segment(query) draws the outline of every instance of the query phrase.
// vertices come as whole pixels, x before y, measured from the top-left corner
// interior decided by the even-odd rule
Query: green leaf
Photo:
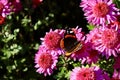
[[[23,72],[25,72],[29,69],[27,67],[23,69]]]
[[[66,72],[65,78],[67,78],[67,80],[69,80],[71,71],[70,70],[67,74]]]
[[[39,19],[38,21],[34,26],[34,30],[37,30],[42,23]]]
[[[116,7],[120,8],[120,0],[115,0],[113,2],[118,6]]]
[[[87,24],[87,28],[90,30],[94,29],[95,26],[94,26],[90,24],[88,26]]]
[[[12,44],[9,48],[9,46],[5,46],[1,51],[3,52],[5,57],[6,57],[6,59],[11,57],[12,56],[13,56],[19,53],[20,51],[21,49],[22,51],[22,47],[16,44]],[[4,59],[5,59],[5,58],[4,57]]]

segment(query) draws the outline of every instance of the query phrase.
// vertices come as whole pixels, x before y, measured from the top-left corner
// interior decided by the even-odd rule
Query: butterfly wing
[[[69,52],[67,50],[65,53],[66,56],[69,56],[73,53],[81,49],[82,47],[82,45],[79,41],[77,44],[73,46]]]
[[[73,35],[69,35],[65,36],[65,38],[63,39],[64,41],[63,40],[64,44],[64,48],[66,57],[67,56],[71,55],[72,53],[78,51],[80,48],[81,50],[82,45],[78,40],[77,42],[77,38]]]

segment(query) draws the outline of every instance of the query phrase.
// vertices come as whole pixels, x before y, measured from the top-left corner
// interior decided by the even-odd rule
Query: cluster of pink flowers
[[[22,8],[22,6],[20,0],[0,0],[0,25],[4,23],[5,21],[5,17],[6,19],[7,15],[10,15],[12,11],[13,12],[17,12],[21,10]]]
[[[63,52],[63,51],[60,47],[60,40],[61,40],[63,36],[64,30],[60,30],[58,29],[53,31],[51,28],[50,32],[46,33],[45,37],[44,38],[40,38],[42,42],[42,44],[41,44],[39,49],[35,56],[35,61],[36,65],[35,66],[37,69],[38,67],[37,72],[42,73],[44,73],[45,77],[47,75],[51,75],[53,71],[51,70],[56,69],[56,65],[58,61],[58,56],[62,54]]]
[[[85,34],[82,32],[82,28],[78,28],[78,27],[72,29],[78,42],[80,42],[81,46],[80,44],[81,48],[78,50],[74,51],[69,55],[71,56],[66,56],[76,61],[81,61],[82,64],[86,63],[91,65],[93,63],[97,63],[100,59],[101,58],[105,56],[106,60],[110,58],[111,57],[113,57],[115,61],[113,67],[114,70],[112,78],[110,79],[109,75],[104,71],[99,68],[100,67],[94,66],[95,67],[92,66],[88,68],[82,67],[77,67],[73,69],[70,76],[70,80],[120,80],[120,61],[119,63],[120,57],[120,20],[120,15],[119,10],[116,6],[112,1],[113,0],[82,0],[81,4],[80,2],[80,8],[81,6],[83,10],[87,20],[88,20],[88,23],[96,27],[87,34]],[[42,73],[46,76],[47,74],[50,75],[53,73],[53,69],[56,69],[57,65],[56,65],[58,61],[58,57],[61,55],[65,55],[65,49],[61,48],[60,43],[63,38],[64,38],[66,31],[67,30],[61,29],[57,29],[53,31],[51,28],[50,32],[47,32],[44,38],[40,38],[42,42],[38,51],[35,56],[35,63],[36,63],[35,67],[38,68],[37,71],[37,72]]]
[[[113,66],[114,71],[113,74],[113,79],[111,80],[119,80],[120,78],[120,74],[119,76],[120,72],[119,59],[120,53],[119,55],[120,51],[120,15],[119,11],[120,11],[113,2],[112,0],[82,0],[81,4],[80,2],[80,8],[81,6],[85,14],[84,15],[86,16],[86,20],[87,19],[89,24],[91,24],[95,26],[95,28],[88,33],[90,34],[87,34],[87,38],[86,41],[91,43],[93,44],[93,48],[98,51],[99,51],[99,54],[106,57],[106,59],[109,59],[110,57],[114,57],[115,61],[114,65]]]

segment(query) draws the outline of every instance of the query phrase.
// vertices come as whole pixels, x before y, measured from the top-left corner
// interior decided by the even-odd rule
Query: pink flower
[[[73,30],[75,34],[78,41],[84,41],[85,39],[84,33],[82,32],[82,28],[79,28],[78,25],[75,29],[74,27]]]
[[[111,80],[120,80],[120,69],[117,71],[115,68],[114,70],[112,78],[114,78]]]
[[[96,67],[84,68],[86,67],[79,68],[81,67],[75,67],[72,71],[70,75],[70,80],[105,80],[103,79],[107,80],[110,80],[107,74],[105,77],[104,73],[100,68]],[[106,79],[106,78],[107,78],[108,79]]]
[[[111,26],[108,26],[117,30],[118,28],[120,31],[120,15],[119,11],[115,17],[116,17],[116,20],[114,21],[109,24]]]
[[[120,55],[116,56],[118,57],[113,57],[115,58],[115,62],[113,66],[115,70],[116,69],[120,69]]]
[[[115,4],[113,4],[112,0],[82,0],[81,4],[79,5],[84,8],[83,9],[84,13],[85,12],[84,16],[85,15],[89,23],[91,23],[95,25],[103,25],[107,23],[110,23],[110,21],[114,21],[116,18],[115,17],[116,13],[114,13],[118,11],[118,10],[115,6]]]
[[[90,32],[90,34],[86,37],[88,37],[88,41],[92,41],[92,42],[94,45],[95,49],[101,52],[103,56],[104,54],[106,57],[107,58],[108,58],[112,55],[116,57],[119,51],[120,47],[120,40],[119,42],[120,38],[120,34],[117,30],[113,29],[105,28],[97,28],[99,29],[95,31],[94,30]],[[98,31],[98,34],[97,32]]]
[[[84,59],[90,54],[87,52],[87,48],[88,48],[86,44],[83,42],[80,44],[82,45],[80,50],[77,51],[71,54],[73,55],[69,56],[74,59],[75,61],[78,60],[82,60],[80,61],[84,62]]]
[[[1,14],[4,18],[7,14],[9,14],[11,10],[10,7],[10,3],[9,5],[8,0],[1,0],[0,3],[0,16]]]
[[[53,73],[53,69],[56,69],[56,64],[58,61],[57,60],[58,58],[56,54],[52,51],[48,50],[42,45],[41,45],[38,51],[35,55],[35,65],[36,63],[35,68],[37,68],[37,72],[41,74],[42,73],[44,73],[44,76],[51,75]]]
[[[88,42],[94,43],[98,43],[97,42],[99,38],[98,34],[100,34],[99,28],[95,28],[89,32],[90,33],[85,36],[87,36],[86,40],[86,44]]]
[[[0,15],[0,25],[1,25],[5,23],[5,18]]]
[[[86,61],[88,64],[97,63],[97,61],[98,61],[100,56],[99,55],[99,51],[95,50],[92,46],[94,44],[90,43],[87,43],[88,47],[87,49],[88,55],[86,58]]]
[[[19,0],[11,0],[13,1],[5,0],[0,0],[0,16],[1,14],[4,18],[5,17],[11,13],[12,12],[18,11],[19,8],[20,10],[21,5]]]
[[[64,30],[60,30],[56,29],[54,32],[51,28],[50,32],[46,33],[45,37],[40,39],[44,42],[42,44],[46,46],[46,48],[51,49],[49,50],[53,50],[59,52],[60,55],[62,52],[63,52],[61,48],[60,47],[60,41],[63,37]]]
[[[120,79],[111,78],[110,80],[120,80]]]
[[[42,3],[43,0],[32,0],[33,6],[33,8],[35,8],[41,3]]]
[[[75,56],[75,60],[76,58],[81,61],[82,64],[86,63],[90,64],[94,63],[98,63],[96,62],[98,61],[100,56],[99,55],[100,52],[94,49],[93,44],[89,42],[85,43],[81,49],[80,48],[79,53],[77,52],[74,54],[73,59]],[[78,54],[77,55],[77,53],[78,53]]]
[[[13,12],[18,12],[22,9],[22,5],[20,1],[21,0],[11,0],[11,2],[13,6]]]

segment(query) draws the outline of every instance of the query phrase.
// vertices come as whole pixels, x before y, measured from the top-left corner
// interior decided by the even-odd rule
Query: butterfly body
[[[82,45],[80,41],[77,40],[76,35],[75,35],[73,30],[69,29],[69,31],[68,29],[64,35],[64,38],[61,40],[60,45],[62,49],[64,49],[66,57],[67,56],[69,56],[73,53],[81,49]]]

